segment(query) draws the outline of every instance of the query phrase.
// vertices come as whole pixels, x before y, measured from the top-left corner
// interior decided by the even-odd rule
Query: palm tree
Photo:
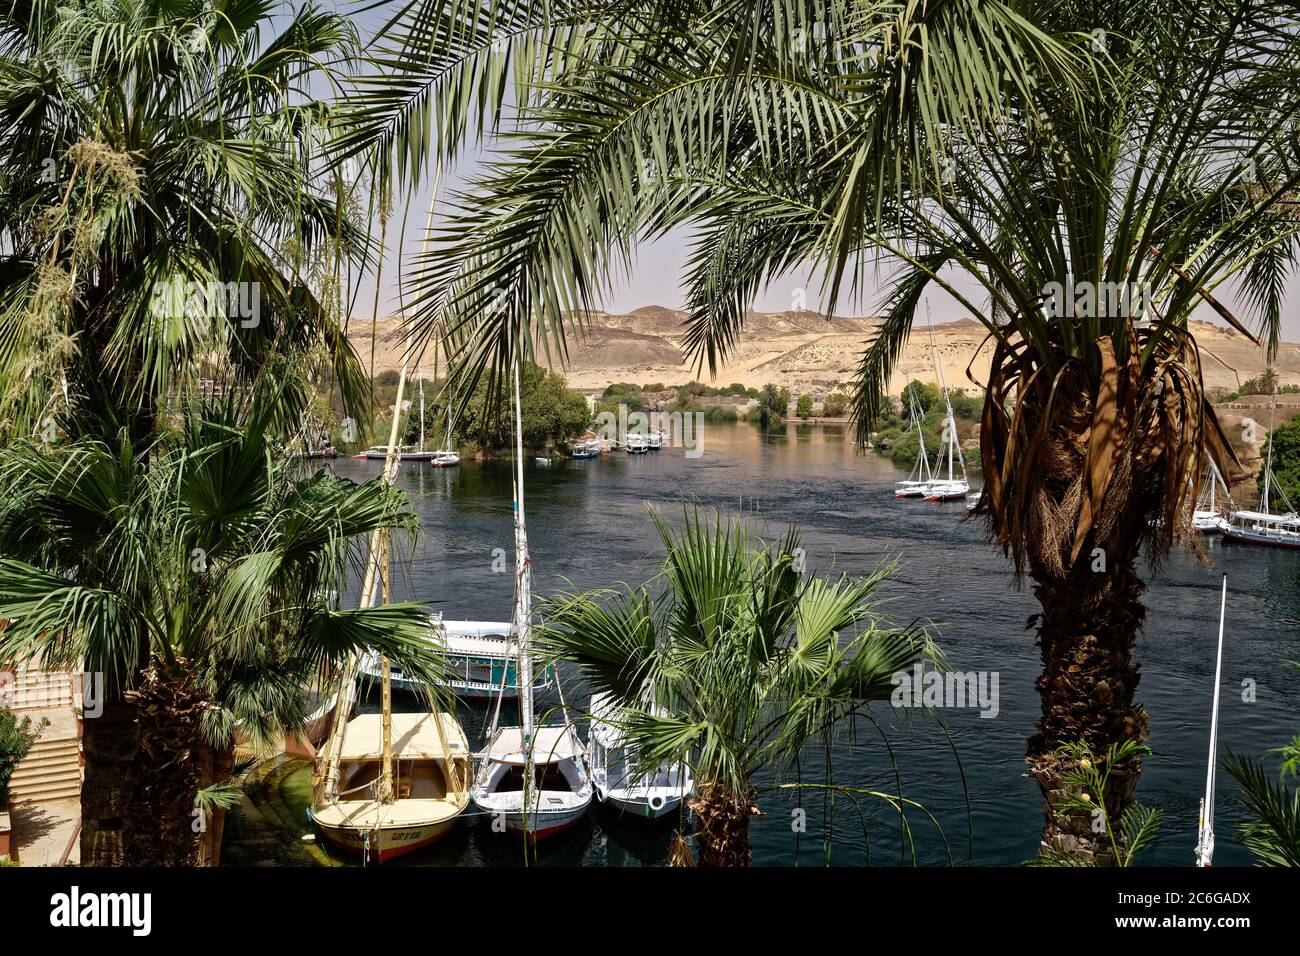
[[[739,521],[718,521],[715,528],[688,512],[683,530],[675,530],[656,512],[653,517],[666,552],[662,594],[652,596],[645,587],[618,592],[566,593],[547,599],[541,613],[547,624],[536,641],[546,654],[573,662],[595,692],[609,693],[625,708],[621,728],[647,768],[684,760],[698,780],[690,805],[697,818],[698,862],[707,866],[747,866],[752,858],[748,824],[756,809],[757,779],[788,769],[810,740],[829,742],[845,720],[895,692],[894,676],[935,652],[922,629],[888,627],[879,616],[876,592],[892,570],[885,565],[863,579],[805,577],[798,536],[793,530],[777,542],[761,542]]]
[[[445,245],[414,274],[415,334],[441,338],[467,375],[501,374],[515,351],[559,354],[600,290],[643,240],[690,227],[697,236],[686,279],[691,301],[684,341],[716,373],[737,339],[749,303],[764,283],[800,264],[824,269],[830,302],[872,286],[872,269],[883,263],[899,269],[883,305],[884,322],[863,355],[854,402],[863,433],[883,406],[889,378],[927,289],[943,289],[988,330],[992,364],[980,432],[985,487],[978,510],[1043,607],[1034,621],[1042,653],[1041,718],[1026,755],[1044,798],[1044,850],[1111,855],[1080,814],[1062,812],[1063,745],[1082,741],[1098,753],[1147,734],[1131,650],[1144,618],[1139,560],[1157,561],[1183,538],[1206,452],[1224,469],[1233,457],[1205,397],[1190,317],[1204,303],[1243,334],[1252,334],[1213,294],[1225,280],[1240,281],[1265,344],[1275,348],[1285,277],[1297,255],[1296,61],[1286,5],[1268,0],[1231,0],[1217,4],[846,0],[762,4],[590,5],[585,27],[571,22],[584,11],[560,4],[555,33],[530,31],[546,5],[502,0],[471,23],[459,3],[414,0],[384,34],[408,59],[389,91],[430,65],[486,83],[511,66],[526,85],[503,149],[440,233]],[[1133,802],[1141,752],[1129,747],[1126,765],[1108,777],[1107,810],[1117,820]],[[410,103],[359,100],[399,146],[423,132],[407,119]],[[504,24],[528,37],[485,60],[461,54]]]
[[[359,554],[361,538],[378,529],[412,531],[417,523],[404,497],[378,479],[359,485],[327,473],[300,476],[267,430],[278,409],[272,400],[254,405],[243,424],[235,405],[189,410],[180,431],[161,434],[145,455],[135,451],[127,428],[113,445],[89,438],[47,450],[21,440],[0,449],[0,617],[11,621],[0,634],[0,660],[39,660],[46,667],[86,670],[124,686],[128,666],[141,673],[123,694],[129,709],[108,707],[85,722],[86,773],[82,796],[82,861],[88,864],[175,865],[217,861],[224,791],[239,740],[261,751],[306,723],[312,681],[333,672],[351,653],[376,649],[432,681],[436,670],[423,638],[428,623],[420,605],[404,604],[337,610],[329,598]]]
[[[338,270],[365,259],[367,248],[340,178],[321,158],[337,121],[329,104],[310,94],[309,84],[325,84],[354,45],[348,20],[307,3],[277,30],[265,5],[125,0],[109,4],[20,0],[0,10],[0,160],[0,387],[7,434],[34,436],[57,404],[76,409],[118,408],[139,442],[148,444],[161,399],[193,384],[203,370],[252,379],[275,357],[319,351],[352,408],[367,408],[368,381],[340,326]],[[305,401],[305,389],[285,389],[281,399]]]
[[[123,441],[142,456],[121,462],[119,479],[143,479],[167,403],[195,393],[201,374],[228,381],[274,379],[289,383],[275,392],[283,420],[297,423],[306,405],[313,368],[337,385],[353,415],[368,420],[369,382],[343,331],[343,274],[368,256],[366,233],[355,225],[344,176],[319,158],[340,122],[320,96],[354,45],[348,20],[307,3],[278,25],[268,5],[134,0],[112,2],[19,0],[0,11],[0,437],[53,442],[60,427],[76,438],[74,461],[107,481]],[[124,695],[139,684],[155,640],[145,629],[133,636],[117,633],[110,649],[121,656],[96,662],[109,677],[103,717],[86,723],[87,781],[83,860],[91,864],[117,858],[113,839],[101,850],[97,823],[117,794],[134,792],[131,734],[136,711]],[[110,569],[62,564],[75,579],[98,579]],[[85,502],[89,524],[122,517],[97,513],[95,502]]]

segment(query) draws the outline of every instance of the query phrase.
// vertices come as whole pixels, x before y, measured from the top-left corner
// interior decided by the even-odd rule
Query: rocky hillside
[[[880,322],[873,317],[838,317],[830,321],[817,312],[750,313],[735,353],[711,384],[739,383],[756,388],[771,383],[820,396],[854,378],[860,358]],[[574,387],[596,390],[614,382],[682,384],[697,378],[708,380],[683,351],[685,312],[648,305],[627,314],[594,313],[587,315],[582,332],[571,339],[568,365],[563,370]],[[983,327],[968,319],[937,323],[932,331],[918,324],[899,358],[889,390],[896,393],[910,379],[938,382],[933,355],[938,354],[946,381],[952,386],[972,388],[986,379],[991,351]],[[1262,352],[1237,332],[1206,323],[1194,323],[1193,331],[1201,348],[1206,385],[1227,391],[1260,374],[1266,366]],[[376,370],[397,368],[402,358],[401,333],[395,318],[377,322]],[[1277,364],[1282,384],[1300,384],[1300,349],[1289,343],[1280,347]],[[349,335],[367,365],[371,347],[370,322],[354,319]],[[432,358],[425,359],[426,368],[432,369]]]

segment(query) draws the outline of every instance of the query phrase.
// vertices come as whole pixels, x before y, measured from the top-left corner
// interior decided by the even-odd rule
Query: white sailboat
[[[356,679],[359,662],[355,654],[344,668],[333,713],[333,728],[317,765],[309,817],[326,841],[342,849],[361,853],[365,859],[382,863],[432,844],[446,834],[470,802],[470,752],[466,736],[453,714],[445,712],[393,713],[391,668],[386,657],[379,658],[382,699],[380,714],[352,714],[356,699]],[[385,531],[372,534],[361,598],[363,608],[373,605],[377,589],[386,603],[389,599],[389,541]],[[391,484],[397,472],[399,414],[392,423],[384,480]],[[398,383],[398,408],[405,387],[406,370],[404,366]]]
[[[1246,543],[1291,548],[1300,548],[1300,519],[1272,472],[1274,401],[1270,405],[1270,417],[1267,455],[1263,474],[1264,482],[1260,511],[1232,510],[1220,529],[1226,538]],[[1274,513],[1272,509],[1272,499],[1275,492],[1286,511]]]
[[[1229,489],[1213,459],[1207,453],[1206,457],[1208,468],[1204,480],[1205,487],[1193,511],[1192,522],[1194,528],[1206,535],[1221,532],[1226,522],[1218,493],[1221,488],[1229,509],[1235,508]]]
[[[933,344],[933,327],[931,323],[932,353],[940,384],[946,411],[942,442],[932,479],[925,487],[923,497],[928,501],[964,500],[970,491],[964,458],[959,444],[954,414],[942,366]],[[943,460],[945,448],[947,462],[946,477],[939,477],[937,465]],[[954,472],[954,458],[959,466],[959,475]]]
[[[917,459],[908,479],[895,483],[895,498],[921,497],[932,478],[924,437],[922,422],[915,394],[909,389],[909,413],[911,421],[911,428],[915,429],[919,443]]]
[[[684,763],[662,762],[649,773],[640,768],[635,751],[629,747],[617,725],[618,707],[610,695],[594,694],[590,702],[589,762],[597,799],[635,817],[650,820],[656,820],[675,812],[692,792],[695,782],[689,769]]]
[[[1214,833],[1215,785],[1217,766],[1217,742],[1220,688],[1222,676],[1222,660],[1226,611],[1227,577],[1226,573],[1222,578],[1221,609],[1218,638],[1207,772],[1205,791],[1201,801],[1198,825],[1198,836],[1195,854],[1197,867],[1211,867],[1214,848]]]
[[[434,452],[434,457],[429,461],[434,468],[456,467],[460,462],[459,454],[452,446],[452,405],[449,397],[447,403],[447,420],[443,443],[444,447]]]
[[[535,840],[553,834],[578,821],[587,812],[594,791],[585,757],[585,748],[571,725],[539,726],[534,712],[533,671],[529,641],[531,625],[531,568],[526,535],[523,474],[522,420],[519,387],[519,365],[514,369],[514,400],[516,421],[515,496],[516,574],[515,630],[518,636],[521,726],[498,728],[501,700],[497,705],[471,793],[475,806],[503,829]],[[562,695],[557,674],[556,685]]]

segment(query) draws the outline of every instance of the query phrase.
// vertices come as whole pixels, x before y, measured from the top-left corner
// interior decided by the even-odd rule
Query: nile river
[[[855,450],[846,430],[791,424],[767,434],[745,424],[706,426],[703,455],[692,459],[676,448],[637,456],[615,454],[543,467],[526,465],[528,530],[537,591],[646,581],[663,555],[647,509],[680,513],[682,499],[731,512],[743,511],[774,535],[793,522],[800,527],[810,569],[865,574],[882,561],[898,559],[899,567],[887,590],[893,620],[928,619],[955,670],[998,672],[998,713],[990,720],[975,709],[942,710],[952,742],[930,716],[877,706],[882,732],[864,722],[840,739],[832,759],[837,784],[902,794],[933,813],[944,834],[918,809],[907,814],[919,863],[932,864],[954,863],[1017,864],[1035,855],[1041,819],[1038,791],[1024,774],[1023,749],[1039,710],[1033,682],[1040,665],[1027,619],[1039,609],[1029,592],[1015,589],[1007,563],[962,505],[893,500],[893,482],[904,476],[885,458]],[[1260,754],[1300,732],[1300,674],[1284,662],[1300,658],[1300,553],[1209,540],[1209,566],[1177,553],[1149,580],[1147,624],[1135,651],[1143,676],[1138,695],[1150,714],[1151,746],[1139,799],[1166,812],[1159,841],[1139,859],[1140,864],[1191,865],[1199,797],[1204,785],[1221,572],[1228,572],[1230,585],[1221,708],[1221,752]],[[398,575],[399,596],[432,601],[450,618],[508,620],[512,597],[513,574],[494,572],[494,557],[513,554],[509,464],[469,462],[453,470],[404,465],[398,484],[413,496],[424,533]],[[840,799],[829,809],[822,794],[763,792],[753,834],[756,865],[910,863],[896,813],[876,798]],[[673,825],[648,831],[595,804],[585,823],[540,845],[539,864],[621,865],[661,864]],[[470,818],[447,840],[401,865],[496,865],[522,862],[522,843]],[[1221,773],[1215,864],[1247,864],[1250,856],[1233,840],[1232,781]],[[296,819],[303,813],[308,769],[303,764],[281,778],[278,792]],[[481,744],[486,707],[462,706],[462,716],[473,747]],[[340,474],[360,479],[379,473],[380,463],[342,460],[332,465]],[[803,781],[817,781],[825,759],[818,750],[801,769]],[[585,701],[585,693],[572,679],[564,686],[570,703]],[[297,835],[285,834],[285,853],[295,859]],[[253,862],[228,845],[227,863]],[[1254,682],[1254,702],[1243,701],[1243,682]]]

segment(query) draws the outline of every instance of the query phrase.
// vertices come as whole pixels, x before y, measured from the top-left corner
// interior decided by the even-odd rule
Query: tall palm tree
[[[322,367],[356,416],[369,406],[369,384],[342,328],[343,275],[350,266],[364,267],[370,250],[350,208],[344,176],[320,162],[323,144],[339,127],[331,106],[320,98],[354,46],[349,21],[307,2],[280,24],[266,2],[127,0],[14,0],[0,12],[0,437],[51,442],[60,430],[118,454],[122,437],[145,456],[159,448],[154,435],[168,402],[195,392],[200,374],[229,380],[286,379],[291,385],[276,392],[284,420],[297,420],[309,397],[309,372]],[[120,657],[97,662],[108,676],[104,717],[86,724],[88,816],[100,816],[111,785],[131,793],[135,763],[128,760],[134,709],[125,696],[140,680],[153,643],[145,630],[113,644]],[[115,849],[99,854],[94,823],[83,834],[86,863],[113,858]],[[148,471],[147,460],[122,462],[126,475]]]
[[[479,116],[481,124],[504,126],[502,156],[476,181],[440,234],[444,244],[413,276],[414,334],[442,338],[468,375],[501,374],[515,351],[560,355],[596,296],[643,240],[689,227],[697,236],[686,279],[692,301],[684,338],[701,365],[717,370],[738,338],[749,303],[764,283],[797,265],[824,268],[831,305],[871,287],[874,266],[898,267],[884,303],[884,323],[863,354],[855,403],[859,428],[869,429],[926,290],[943,289],[988,330],[992,359],[980,436],[986,483],[978,510],[1043,607],[1035,622],[1042,654],[1041,717],[1026,756],[1044,797],[1046,850],[1108,856],[1083,815],[1062,812],[1062,745],[1084,740],[1098,754],[1148,732],[1131,651],[1143,618],[1140,557],[1156,562],[1185,535],[1205,453],[1226,468],[1233,457],[1205,398],[1190,317],[1204,303],[1245,335],[1254,336],[1213,294],[1229,278],[1241,282],[1263,342],[1275,347],[1285,278],[1297,255],[1296,44],[1287,6],[1274,0],[1127,4],[1105,0],[971,0],[641,4],[561,7],[556,30],[534,29],[546,5],[502,0],[470,19],[459,2],[412,0],[385,33],[387,46],[406,53],[390,91],[430,66],[486,78],[508,68],[527,86],[509,120]],[[359,99],[397,147],[423,132],[408,119],[412,103]],[[1141,760],[1132,747],[1126,765],[1109,775],[1108,811],[1117,820],[1132,803]],[[478,59],[463,52],[500,34],[503,23],[528,38]]]
[[[777,542],[761,542],[740,521],[719,521],[714,528],[688,511],[683,530],[674,530],[657,512],[653,518],[666,551],[662,577],[663,593],[653,595],[644,587],[619,592],[567,593],[548,599],[542,611],[547,623],[536,642],[548,655],[574,662],[593,691],[608,693],[626,709],[620,726],[648,769],[664,761],[688,763],[698,782],[690,805],[695,814],[698,862],[707,866],[746,866],[752,857],[748,823],[756,808],[756,780],[789,769],[809,741],[829,742],[845,720],[876,701],[888,700],[896,687],[893,677],[934,652],[922,629],[889,627],[880,617],[876,592],[892,570],[885,565],[866,577],[825,579],[802,574],[799,539],[793,530]]]
[[[400,604],[338,610],[330,599],[360,555],[360,541],[375,529],[413,531],[417,523],[404,496],[378,479],[359,485],[324,472],[302,477],[267,430],[276,404],[255,405],[242,424],[234,407],[191,409],[180,431],[161,434],[147,454],[137,453],[125,428],[114,445],[89,438],[47,450],[22,440],[0,448],[0,615],[11,622],[0,634],[0,660],[37,659],[47,667],[81,669],[121,682],[128,665],[143,672],[124,694],[132,710],[109,708],[85,721],[86,730],[108,723],[102,733],[86,735],[86,772],[82,798],[82,861],[88,864],[173,865],[215,861],[220,844],[221,810],[198,795],[217,796],[231,769],[237,741],[261,749],[306,723],[312,681],[333,672],[351,653],[375,649],[433,682],[437,671],[423,638],[428,622],[420,605]],[[197,811],[208,826],[194,827]]]
[[[6,434],[33,436],[58,405],[73,409],[118,408],[138,441],[148,444],[160,402],[208,370],[252,379],[276,356],[322,354],[345,399],[357,410],[366,408],[368,389],[361,363],[342,333],[338,268],[364,264],[369,249],[340,175],[323,163],[324,145],[339,122],[320,95],[355,44],[348,20],[307,3],[276,30],[268,3],[124,0],[107,3],[19,0],[0,9],[0,356],[0,389]],[[280,397],[303,401],[303,390],[288,389]]]

